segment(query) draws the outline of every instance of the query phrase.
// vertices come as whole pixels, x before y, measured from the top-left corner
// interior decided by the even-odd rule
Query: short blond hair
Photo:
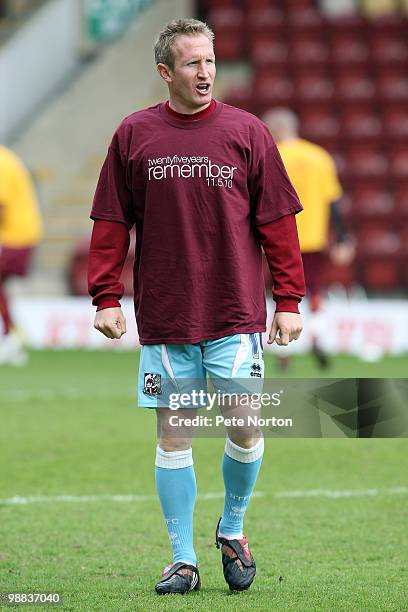
[[[195,19],[181,19],[170,21],[160,33],[154,47],[155,60],[156,64],[162,63],[174,69],[174,57],[173,48],[176,37],[182,35],[198,35],[202,34],[207,37],[213,45],[215,37],[214,33],[206,23]]]

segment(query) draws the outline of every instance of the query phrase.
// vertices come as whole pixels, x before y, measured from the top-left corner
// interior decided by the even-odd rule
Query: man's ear
[[[162,79],[168,83],[171,83],[172,81],[171,71],[167,65],[162,63],[158,63],[156,67],[158,72]]]

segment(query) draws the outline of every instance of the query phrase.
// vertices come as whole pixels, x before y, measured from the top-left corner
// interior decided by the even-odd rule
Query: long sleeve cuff
[[[276,303],[276,307],[275,312],[284,312],[299,313],[299,300],[294,298],[289,298],[279,297],[277,295],[275,299]]]
[[[128,229],[124,223],[101,220],[95,220],[91,240],[88,263],[88,286],[89,292],[93,299],[92,303],[100,310],[111,307],[120,307],[119,301],[124,294],[124,285],[119,281],[129,247],[130,240]]]
[[[97,305],[97,311],[103,310],[109,308],[113,308],[120,307],[121,305],[118,299],[113,298],[109,298],[109,296],[106,296],[99,299]]]

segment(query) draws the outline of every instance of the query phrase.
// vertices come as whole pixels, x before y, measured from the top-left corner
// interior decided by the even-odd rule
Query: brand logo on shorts
[[[143,393],[147,395],[152,396],[160,395],[162,391],[161,380],[161,375],[156,373],[144,373],[144,384]]]
[[[251,366],[251,370],[250,375],[253,377],[257,377],[261,378],[262,376],[261,371],[262,373],[262,369],[261,365],[254,363]]]

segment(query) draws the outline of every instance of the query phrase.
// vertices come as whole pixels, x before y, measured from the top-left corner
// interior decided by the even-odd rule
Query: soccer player
[[[0,146],[0,316],[2,324],[0,331],[0,364],[23,365],[26,361],[27,357],[13,322],[6,291],[5,283],[8,278],[15,276],[23,277],[27,275],[34,248],[42,238],[42,224],[36,197],[32,182],[28,172],[19,158],[11,151],[4,146]]]
[[[193,541],[193,515],[196,493],[191,431],[186,427],[175,431],[170,418],[174,413],[163,402],[163,388],[184,389],[189,380],[222,379],[250,379],[251,374],[262,377],[264,369],[261,342],[266,320],[261,243],[267,255],[275,282],[276,310],[268,341],[284,345],[299,337],[302,328],[298,305],[305,291],[295,215],[302,207],[287,175],[275,145],[265,125],[254,116],[215,100],[212,93],[216,73],[212,31],[202,22],[190,19],[170,22],[160,34],[154,48],[157,71],[168,86],[170,100],[126,117],[113,136],[97,187],[91,215],[94,221],[89,258],[89,288],[96,308],[95,327],[109,338],[120,338],[127,328],[119,301],[124,291],[119,278],[128,247],[130,227],[136,226],[135,275],[135,311],[142,348],[139,371],[139,406],[156,409],[158,436],[155,467],[157,489],[173,551],[173,559],[155,588],[158,594],[183,593],[201,588]],[[255,577],[255,563],[242,529],[244,516],[260,469],[264,446],[263,438],[258,428],[229,428],[222,464],[225,493],[224,509],[216,531],[216,546],[221,549],[224,577],[231,589],[247,589]],[[194,416],[197,406],[178,409],[179,416]]]
[[[276,142],[286,169],[304,208],[303,213],[297,217],[297,223],[309,304],[312,315],[310,325],[312,333],[312,351],[321,367],[328,366],[328,359],[319,342],[319,333],[321,333],[320,314],[322,307],[322,296],[323,268],[327,254],[329,238],[330,220],[334,224],[336,235],[336,242],[331,248],[331,258],[340,265],[347,265],[351,260],[354,253],[353,247],[347,239],[345,227],[339,207],[339,201],[342,195],[342,190],[338,180],[334,162],[328,152],[318,145],[300,138],[298,134],[298,119],[291,110],[283,108],[269,110],[263,118]],[[281,355],[280,360],[283,367],[287,367],[289,357]]]

